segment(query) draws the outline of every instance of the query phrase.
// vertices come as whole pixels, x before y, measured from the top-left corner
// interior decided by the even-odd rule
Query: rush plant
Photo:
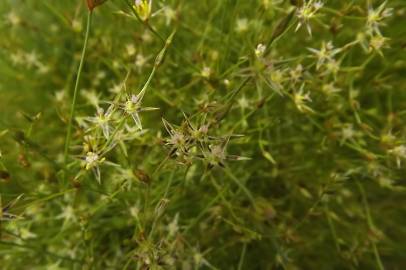
[[[406,8],[403,0],[380,1],[376,0],[343,1],[299,0],[206,1],[188,0],[87,0],[69,1],[3,0],[0,4],[0,183],[0,270],[39,269],[235,269],[404,269],[406,249],[405,173],[406,163],[406,59],[404,37]]]

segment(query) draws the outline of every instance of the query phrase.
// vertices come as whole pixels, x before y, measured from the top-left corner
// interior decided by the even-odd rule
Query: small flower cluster
[[[98,182],[101,183],[101,177],[99,167],[102,163],[117,166],[116,164],[106,161],[106,155],[119,143],[126,155],[126,148],[123,142],[133,140],[143,134],[143,129],[140,116],[141,112],[156,110],[159,108],[147,107],[142,106],[143,99],[156,70],[163,60],[165,53],[172,41],[174,35],[174,31],[166,41],[164,47],[156,57],[153,68],[148,79],[138,94],[127,93],[126,82],[130,73],[127,74],[125,82],[122,83],[120,89],[117,90],[113,100],[105,103],[110,105],[105,111],[98,103],[98,98],[93,98],[91,102],[96,108],[96,115],[93,117],[84,117],[82,122],[79,118],[77,120],[85,130],[85,136],[81,154],[82,167],[88,170],[92,170]],[[75,178],[79,178],[83,173],[82,170]],[[134,125],[130,124],[129,118],[132,118]]]
[[[20,50],[10,54],[10,60],[13,65],[14,66],[32,70],[34,70],[39,74],[45,74],[49,73],[50,69],[49,65],[43,63],[40,59],[40,55],[36,52],[35,51],[27,52]]]
[[[331,67],[335,66],[337,62],[335,61],[334,56],[339,53],[342,49],[335,49],[331,41],[327,42],[327,43],[323,41],[320,49],[318,50],[313,48],[309,48],[309,51],[313,53],[317,60],[316,69],[317,70],[319,70],[323,65],[325,66],[327,71],[334,71],[333,67],[332,69]]]
[[[300,112],[314,112],[313,109],[308,106],[307,103],[312,101],[311,97],[309,92],[305,92],[304,89],[305,84],[302,84],[298,91],[296,91],[293,95],[293,100],[297,108]]]
[[[4,37],[0,42],[5,62],[0,64],[0,91],[2,99],[0,129],[0,249],[2,269],[24,269],[28,265],[35,269],[72,269],[78,266],[88,269],[269,269],[274,268],[311,269],[334,265],[339,269],[364,265],[381,269],[402,263],[402,255],[392,252],[400,247],[396,238],[402,231],[402,210],[391,206],[402,203],[406,162],[405,94],[400,90],[405,85],[401,72],[406,63],[401,54],[402,17],[406,13],[401,0],[384,1],[259,0],[255,9],[250,1],[225,1],[81,0],[82,8],[72,1],[42,1],[36,11],[36,0],[10,1],[0,6],[0,23]],[[154,55],[173,38],[162,39],[174,29],[179,29],[174,48]],[[86,32],[82,57],[79,53],[78,32]],[[50,77],[35,80],[48,67]],[[325,241],[312,237],[321,232]],[[64,132],[67,121],[72,132]],[[394,41],[392,48],[388,48],[389,37]],[[126,71],[126,79],[116,79]],[[137,87],[149,74],[144,86]],[[30,117],[39,111],[43,117]],[[89,24],[84,27],[86,14]]]
[[[310,36],[311,34],[312,36],[312,32],[310,24],[310,20],[312,20],[323,6],[324,5],[321,1],[316,1],[312,0],[308,1],[303,1],[303,5],[297,9],[297,17],[299,21],[296,28],[296,32],[299,29],[303,26],[305,26]]]
[[[85,142],[83,147],[84,161],[83,165],[86,170],[92,170],[99,184],[101,180],[99,166],[105,162],[105,155],[121,142],[133,140],[143,134],[143,130],[141,122],[140,113],[146,111],[157,110],[157,108],[147,107],[142,107],[142,101],[146,90],[145,86],[138,95],[133,94],[121,95],[121,92],[118,93],[113,102],[111,102],[106,111],[101,107],[97,106],[97,111],[95,117],[85,117],[82,123],[86,130]],[[134,126],[133,128],[128,120],[129,116],[133,119]],[[115,165],[111,163],[109,165]]]
[[[384,1],[379,7],[375,9],[371,6],[368,8],[368,12],[366,20],[366,26],[365,34],[363,33],[359,34],[358,39],[361,45],[365,51],[369,52],[374,51],[378,53],[383,57],[382,49],[386,48],[388,45],[389,38],[383,36],[380,28],[386,25],[385,20],[393,16],[393,8],[386,8],[387,1]]]
[[[247,158],[240,156],[232,155],[228,155],[226,150],[230,140],[233,137],[240,137],[236,135],[233,135],[218,137],[209,134],[210,124],[205,123],[204,118],[199,125],[193,124],[190,119],[184,114],[184,120],[180,126],[176,126],[170,123],[166,120],[162,119],[166,130],[169,135],[169,138],[165,139],[165,145],[169,147],[169,153],[170,157],[175,157],[177,161],[182,164],[191,165],[194,159],[202,160],[211,168],[215,166],[225,167],[226,163],[226,160],[246,160]]]

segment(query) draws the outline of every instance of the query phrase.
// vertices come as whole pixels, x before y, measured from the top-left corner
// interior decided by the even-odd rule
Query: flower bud
[[[142,21],[146,21],[150,18],[151,14],[151,12],[152,0],[135,0],[133,7],[137,14],[140,18]]]
[[[94,8],[102,4],[106,1],[108,0],[87,0],[87,5],[89,10],[92,11],[93,11]]]

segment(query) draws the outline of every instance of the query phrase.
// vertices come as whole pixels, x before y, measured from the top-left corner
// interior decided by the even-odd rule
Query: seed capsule
[[[102,4],[106,1],[108,0],[87,0],[87,5],[89,10],[92,11],[93,11],[94,8]]]

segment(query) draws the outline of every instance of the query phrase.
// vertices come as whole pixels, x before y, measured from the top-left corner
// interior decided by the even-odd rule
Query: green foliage
[[[405,170],[406,166],[406,99],[405,6],[403,0],[381,1],[337,1],[229,0],[219,1],[177,0],[96,0],[70,1],[2,0],[0,4],[0,242],[0,269],[388,269],[404,269],[406,258]]]

